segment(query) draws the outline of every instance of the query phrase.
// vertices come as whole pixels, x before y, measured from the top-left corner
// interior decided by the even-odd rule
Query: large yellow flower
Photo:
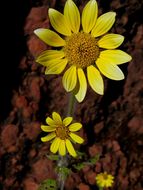
[[[118,49],[114,50],[121,45],[124,39],[122,35],[110,33],[111,34],[106,34],[111,28],[115,21],[116,12],[108,12],[104,14],[97,18],[98,13],[98,9],[96,0],[90,0],[86,5],[83,10],[81,17],[81,24],[80,21],[80,14],[78,8],[72,0],[67,0],[64,9],[64,15],[54,9],[50,8],[48,12],[51,25],[56,31],[66,37],[61,37],[53,31],[48,29],[43,29],[41,28],[34,31],[37,36],[47,44],[54,47],[61,47],[61,49],[49,50],[45,51],[35,60],[46,67],[45,74],[60,74],[66,67],[67,69],[63,76],[62,80],[64,88],[67,92],[74,91],[76,99],[80,102],[84,99],[87,89],[87,79],[92,89],[99,94],[103,95],[104,89],[103,80],[101,74],[113,80],[120,80],[124,79],[124,75],[118,66],[118,65],[122,64],[131,60],[131,56],[124,52]],[[88,75],[86,80],[85,72]]]
[[[107,188],[112,186],[114,182],[114,177],[112,175],[108,174],[106,173],[108,172],[103,172],[105,173],[101,173],[97,174],[96,178],[96,182],[99,187],[104,188],[104,187]]]
[[[48,141],[53,140],[51,145],[50,148],[51,152],[55,153],[59,150],[59,154],[63,156],[66,155],[66,147],[68,151],[73,157],[74,157],[78,156],[77,155],[70,140],[71,140],[77,143],[82,144],[84,141],[81,137],[73,133],[73,132],[77,131],[82,128],[82,124],[80,123],[75,123],[71,124],[71,123],[73,119],[72,117],[67,117],[62,121],[61,117],[58,113],[54,112],[52,114],[52,118],[48,117],[47,116],[46,123],[49,125],[41,125],[41,129],[46,132],[52,132],[46,136],[41,138],[41,141],[44,142]]]

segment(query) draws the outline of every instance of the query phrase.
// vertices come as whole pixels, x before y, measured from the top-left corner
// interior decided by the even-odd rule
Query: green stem
[[[66,116],[68,116],[72,117],[74,115],[75,105],[76,101],[73,93],[70,93],[69,95],[69,99],[68,104]],[[66,180],[64,174],[61,172],[59,172],[58,177],[58,179],[60,190],[64,190],[65,180]],[[61,167],[67,167],[68,163],[67,162],[67,156],[59,156],[58,166]]]
[[[64,190],[65,180],[65,176],[62,170],[61,172],[59,169],[58,178],[58,179],[60,190]],[[64,157],[59,155],[58,167],[61,168],[64,166],[65,168],[67,165],[67,161],[66,156]]]
[[[68,105],[67,114],[65,115],[69,116],[73,116],[74,114],[75,105],[76,101],[74,94],[71,92],[69,95],[69,101]]]
[[[99,190],[103,190],[103,187],[99,186]]]

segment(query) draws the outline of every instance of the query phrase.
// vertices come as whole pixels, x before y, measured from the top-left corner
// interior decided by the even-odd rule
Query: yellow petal
[[[110,49],[114,49],[120,46],[124,40],[124,37],[122,35],[116,34],[108,34],[104,36],[98,41],[98,46],[101,48]]]
[[[97,93],[101,95],[103,95],[104,87],[103,80],[101,76],[99,71],[93,66],[92,65],[88,67],[87,68],[87,73],[88,81],[92,89]]]
[[[50,151],[54,153],[56,153],[58,151],[61,140],[60,138],[55,138],[52,143],[50,147]]]
[[[86,5],[83,10],[82,15],[82,22],[83,30],[85,33],[89,33],[91,31],[95,24],[97,19],[98,9],[97,3],[96,0],[90,0]]]
[[[65,35],[66,36],[70,36],[71,34],[70,26],[67,21],[64,15],[62,14],[58,11],[54,9],[50,8],[49,11],[49,16],[50,22],[54,29],[61,34]]]
[[[122,71],[120,69],[116,64],[110,63],[105,60],[101,58],[98,58],[96,62],[97,67],[98,67],[102,74],[106,76],[108,78],[114,80],[120,80],[124,79],[124,75]]]
[[[74,149],[72,144],[69,139],[66,139],[66,146],[69,153],[71,155],[74,157],[78,156],[77,155]]]
[[[78,33],[79,32],[80,24],[80,16],[79,11],[77,7],[73,1],[71,0],[67,0],[64,8],[64,14],[69,24],[71,29],[74,33]]]
[[[53,126],[41,125],[41,129],[46,132],[50,132],[55,131],[56,128]]]
[[[63,140],[61,140],[59,147],[59,153],[61,156],[65,156],[66,152],[65,141]]]
[[[77,135],[73,133],[71,133],[69,134],[72,139],[77,143],[82,144],[84,141],[84,139]]]
[[[55,59],[62,59],[65,55],[63,51],[53,50],[47,50],[43,52],[37,57],[36,62],[37,62],[45,66],[49,65],[48,64],[48,62],[50,62]]]
[[[80,123],[74,123],[69,126],[69,131],[74,132],[80,130],[82,128],[82,124]]]
[[[77,82],[77,78],[76,67],[75,66],[71,66],[65,73],[62,79],[63,85],[66,91],[68,92],[72,91],[75,87]]]
[[[68,60],[66,59],[54,59],[56,60],[51,60],[51,62],[48,62],[48,64],[45,71],[45,74],[60,74],[65,68],[67,64]]]
[[[100,54],[100,58],[106,59],[107,62],[117,64],[117,65],[125,63],[131,61],[132,57],[130,55],[123,51],[119,50],[104,50],[106,51],[102,51]]]
[[[71,117],[67,117],[63,120],[63,124],[66,126],[67,126],[72,122],[73,118]]]
[[[55,121],[52,121],[54,120],[49,117],[46,118],[46,123],[50,126],[54,126],[56,124]]]
[[[56,137],[56,136],[55,132],[54,132],[50,133],[50,134],[46,136],[41,138],[42,143],[43,142],[46,142],[51,140]]]
[[[56,47],[64,46],[65,45],[65,41],[56,33],[48,29],[44,29],[40,28],[41,29],[36,29],[34,32],[42,41],[51,46]]]
[[[61,124],[62,124],[62,120],[60,115],[56,112],[53,112],[52,114],[53,120],[56,122],[54,123]]]
[[[92,31],[91,30],[91,34],[93,37],[97,37],[100,36],[104,34],[110,30],[115,21],[115,19],[116,13],[114,12],[108,12],[102,15],[98,18],[96,23]]]
[[[87,89],[87,84],[85,75],[82,69],[80,68],[78,68],[78,72],[79,86],[79,91],[78,92],[75,96],[78,101],[78,102],[82,102],[85,97]]]

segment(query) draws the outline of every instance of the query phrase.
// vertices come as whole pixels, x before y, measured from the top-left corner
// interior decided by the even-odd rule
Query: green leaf
[[[71,173],[71,169],[68,168],[64,166],[60,167],[58,167],[57,170],[59,174],[60,172],[64,180],[65,179],[66,179],[69,174]]]
[[[76,170],[80,171],[82,169],[84,169],[82,168],[86,165],[84,163],[80,163],[78,164],[74,164],[73,166]]]
[[[59,160],[59,156],[57,155],[46,155],[49,160],[51,160],[55,161]]]
[[[56,190],[57,189],[57,185],[55,180],[53,179],[46,179],[48,180],[44,180],[40,185],[38,189],[39,190]]]
[[[77,153],[78,158],[83,158],[81,157],[85,156],[85,153],[78,151],[76,151]]]
[[[96,164],[96,163],[99,159],[100,158],[100,154],[97,154],[95,157],[91,158],[90,158],[89,162],[92,164]]]

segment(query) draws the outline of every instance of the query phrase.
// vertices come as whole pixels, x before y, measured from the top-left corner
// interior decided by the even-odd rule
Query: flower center
[[[56,133],[57,137],[58,137],[63,140],[67,139],[69,135],[69,131],[67,127],[63,126],[60,126],[56,128]]]
[[[91,65],[95,62],[99,55],[99,48],[97,44],[97,40],[94,38],[89,34],[82,32],[80,32],[76,34],[72,34],[72,36],[66,38],[66,44],[64,48],[65,54],[68,60],[70,65],[75,65],[75,66],[83,68]]]
[[[103,179],[106,180],[108,179],[108,175],[107,172],[104,172],[103,175]]]

